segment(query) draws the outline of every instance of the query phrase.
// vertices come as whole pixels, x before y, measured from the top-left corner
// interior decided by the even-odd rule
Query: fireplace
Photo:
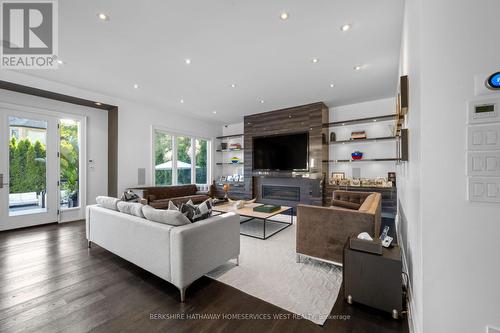
[[[294,201],[300,201],[300,187],[290,186],[263,185],[262,186],[262,198],[265,199],[275,200]]]

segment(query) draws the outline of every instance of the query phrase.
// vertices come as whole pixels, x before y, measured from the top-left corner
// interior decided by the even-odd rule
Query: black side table
[[[355,302],[367,305],[392,314],[393,318],[397,319],[402,311],[403,305],[403,299],[402,290],[403,286],[402,275],[402,264],[400,248],[396,245],[391,248],[383,248],[382,255],[374,254],[357,250],[351,249],[349,245],[350,241],[348,240],[344,247],[343,259],[343,277],[345,289],[345,299],[350,304]]]

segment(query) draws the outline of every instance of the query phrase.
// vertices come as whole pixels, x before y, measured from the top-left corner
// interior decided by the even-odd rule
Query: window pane
[[[172,143],[172,136],[164,133],[156,132],[155,133],[155,185],[172,185]]]
[[[184,137],[180,136],[182,137],[177,137],[177,184],[191,184],[191,156],[192,151],[191,142],[191,137]]]
[[[196,184],[208,184],[207,177],[207,149],[208,141],[201,139],[195,139],[196,147]]]
[[[9,131],[10,135],[9,152],[9,215],[11,216],[39,212],[45,212],[47,209],[46,195],[47,191],[46,158],[47,122],[43,121],[13,117],[9,117]]]
[[[66,208],[79,207],[79,166],[80,162],[79,157],[80,150],[79,137],[79,122],[64,119],[60,121],[60,183],[60,202],[61,208]]]

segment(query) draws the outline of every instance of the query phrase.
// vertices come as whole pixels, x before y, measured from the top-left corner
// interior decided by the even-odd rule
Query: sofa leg
[[[300,263],[301,261],[301,259],[300,254],[296,254],[296,263]]]
[[[236,266],[239,266],[239,256],[237,256],[236,259]]]
[[[180,291],[180,297],[181,303],[185,303],[185,292],[187,287],[184,287],[179,289]]]
[[[88,248],[91,248],[91,242],[89,239],[88,244]]]

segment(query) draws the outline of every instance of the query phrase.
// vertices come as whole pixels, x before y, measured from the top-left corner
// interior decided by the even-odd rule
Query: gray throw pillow
[[[105,196],[97,196],[96,199],[96,203],[102,207],[105,208],[112,210],[118,211],[117,205],[120,200],[116,198]]]
[[[143,205],[139,203],[128,202],[120,201],[117,205],[118,210],[123,213],[139,217],[144,218],[144,214],[142,213],[142,209]]]
[[[146,219],[152,221],[174,226],[179,226],[191,223],[190,220],[179,211],[173,210],[166,210],[156,209],[150,206],[142,206],[142,211]]]

